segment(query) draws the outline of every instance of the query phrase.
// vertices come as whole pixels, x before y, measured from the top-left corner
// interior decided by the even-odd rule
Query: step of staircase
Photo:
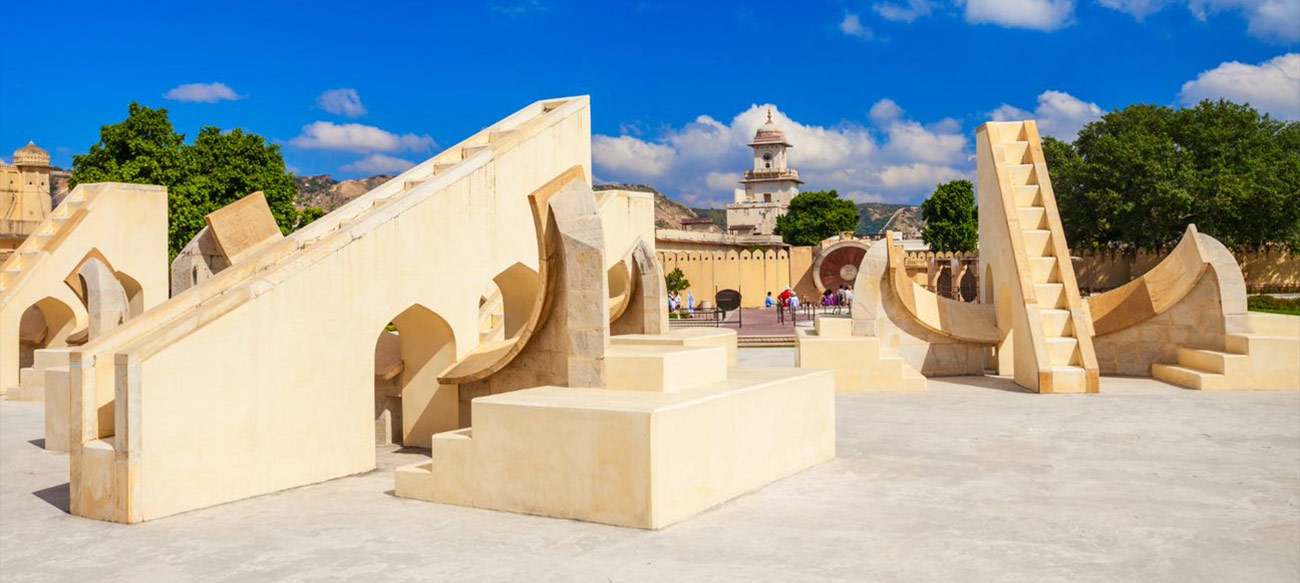
[[[1038,185],[1021,185],[1019,186],[1014,186],[1015,202],[1018,207],[1025,207],[1040,206],[1040,197],[1041,187]]]
[[[1045,335],[1050,338],[1059,337],[1073,336],[1073,327],[1069,311],[1064,309],[1040,309],[1039,312]]]
[[[1152,376],[1158,380],[1186,388],[1200,390],[1223,390],[1229,388],[1228,377],[1223,374],[1203,371],[1179,365],[1163,364],[1157,363],[1152,365]]]
[[[1023,185],[1036,184],[1034,177],[1034,168],[1032,164],[1007,164],[1006,166],[1011,185]]]
[[[1037,302],[1041,309],[1059,309],[1068,307],[1068,301],[1065,295],[1063,283],[1035,283],[1035,291]]]
[[[1250,359],[1248,355],[1201,349],[1195,349],[1180,347],[1177,351],[1177,361],[1179,365],[1192,369],[1235,377],[1250,374]]]
[[[1053,366],[1072,366],[1078,364],[1078,338],[1070,337],[1045,338],[1046,347],[1050,361]]]
[[[1029,141],[1010,141],[1002,143],[1003,157],[1003,161],[1008,164],[1022,164],[1029,161]]]
[[[1022,231],[1026,249],[1026,253],[1028,257],[1040,257],[1052,255],[1051,242],[1051,231],[1044,229],[1028,229]]]
[[[1051,393],[1087,393],[1087,376],[1086,371],[1082,367],[1067,365],[1055,366],[1051,367],[1052,381]]]
[[[1057,271],[1057,258],[1053,256],[1045,257],[1034,257],[1030,256],[1029,261],[1032,281],[1036,284],[1044,283],[1059,282],[1059,275]]]
[[[1021,228],[1027,232],[1031,230],[1047,229],[1046,208],[1039,206],[1018,206],[1017,211]]]

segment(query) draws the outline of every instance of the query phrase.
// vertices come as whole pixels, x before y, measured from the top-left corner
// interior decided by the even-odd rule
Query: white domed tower
[[[791,199],[799,193],[800,178],[797,171],[788,167],[787,149],[793,147],[787,140],[782,131],[772,120],[772,111],[769,105],[766,123],[758,129],[749,146],[754,150],[753,168],[745,172],[741,182],[743,189],[736,189],[733,204],[727,205],[728,228],[731,233],[746,235],[772,235],[776,225],[776,219],[787,212]]]

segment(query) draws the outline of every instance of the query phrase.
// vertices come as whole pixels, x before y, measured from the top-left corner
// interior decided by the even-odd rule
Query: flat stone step
[[[1064,291],[1064,285],[1061,283],[1037,283],[1034,285],[1037,302],[1041,309],[1059,309],[1068,307],[1068,300]]]
[[[1015,204],[1019,207],[1025,207],[1040,206],[1041,202],[1039,196],[1041,192],[1041,186],[1036,185],[1022,185],[1013,187],[1015,198]]]
[[[1077,352],[1078,340],[1072,337],[1058,337],[1054,338],[1046,338],[1046,346],[1051,364],[1054,366],[1060,366],[1075,365],[1079,364],[1078,351]]]
[[[1017,209],[1018,216],[1021,228],[1027,231],[1047,228],[1046,211],[1044,207],[1038,206],[1019,206]]]
[[[1177,360],[1179,365],[1197,370],[1235,376],[1249,373],[1250,357],[1244,354],[1236,354],[1210,350],[1179,347],[1177,353]]]
[[[1051,239],[1051,231],[1044,229],[1031,229],[1022,231],[1027,256],[1032,257],[1052,256]]]
[[[1057,268],[1057,258],[1053,256],[1045,257],[1034,257],[1032,256],[1028,258],[1031,272],[1031,279],[1035,284],[1046,283],[1059,283],[1059,274]]]
[[[1007,164],[1006,166],[1011,185],[1016,186],[1028,185],[1037,183],[1034,173],[1034,168],[1032,164]]]
[[[1073,327],[1069,311],[1064,309],[1040,309],[1039,312],[1045,335],[1050,338],[1057,337],[1073,336]]]
[[[1052,381],[1051,393],[1087,393],[1087,376],[1086,371],[1082,367],[1065,365],[1067,366],[1055,366],[1051,367]]]
[[[1002,147],[1004,156],[1003,161],[1008,164],[1026,164],[1030,162],[1029,149],[1029,143],[1026,141],[1013,141],[1011,142],[1003,142]]]
[[[1229,388],[1226,375],[1197,370],[1192,368],[1176,365],[1156,363],[1152,365],[1152,376],[1157,379],[1180,387],[1199,390],[1223,390]]]

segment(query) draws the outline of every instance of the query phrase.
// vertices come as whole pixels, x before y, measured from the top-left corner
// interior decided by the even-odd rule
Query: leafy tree
[[[836,190],[801,193],[792,199],[787,213],[778,218],[775,233],[781,236],[786,244],[797,246],[810,246],[841,232],[854,230],[860,217],[856,207],[851,201],[840,199]]]
[[[1085,127],[1072,144],[1046,139],[1043,146],[1067,238],[1074,248],[1107,247],[1133,251],[1140,249],[1159,251],[1177,244],[1188,222],[1234,249],[1255,249],[1276,243],[1300,251],[1300,122],[1277,121],[1246,105],[1206,100],[1191,108],[1177,109],[1161,106],[1135,105],[1111,113]]]
[[[292,205],[298,189],[292,177],[286,170],[279,146],[267,143],[263,137],[237,129],[224,133],[217,127],[203,127],[191,146],[185,143],[185,136],[175,131],[164,109],[152,109],[132,102],[126,121],[101,127],[100,142],[92,146],[87,154],[74,156],[71,184],[109,181],[163,185],[168,188],[169,250],[173,257],[203,228],[205,215],[256,191],[263,191],[276,222],[285,234],[319,216],[318,209],[306,217]]]
[[[667,291],[680,293],[688,289],[691,286],[689,280],[685,279],[684,274],[680,268],[676,268],[665,276],[665,280]]]
[[[938,185],[935,191],[921,206],[921,213],[925,224],[921,236],[934,252],[966,252],[976,250],[978,239],[978,222],[973,185],[969,180],[957,180]]]

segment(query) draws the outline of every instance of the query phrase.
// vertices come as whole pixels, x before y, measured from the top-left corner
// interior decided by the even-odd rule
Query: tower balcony
[[[777,171],[745,171],[741,183],[748,182],[786,180],[802,183],[797,170],[789,169]]]

